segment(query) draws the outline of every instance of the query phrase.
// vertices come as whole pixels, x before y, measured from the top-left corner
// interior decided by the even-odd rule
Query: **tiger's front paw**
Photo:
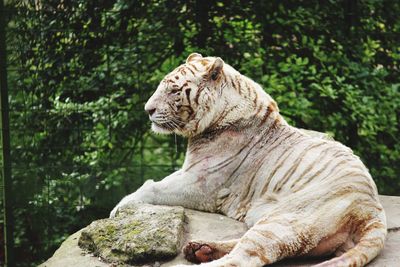
[[[136,195],[132,194],[128,196],[127,196],[120,201],[113,209],[110,213],[110,218],[115,218],[121,210],[122,210],[139,203],[143,203],[144,202],[134,196]]]
[[[120,203],[116,205],[110,213],[109,218],[115,218],[121,210],[128,207],[130,205],[126,204],[122,204]]]
[[[131,194],[124,197],[113,209],[110,213],[110,218],[115,218],[121,210],[139,203],[145,203],[152,204],[154,198],[154,194],[153,189],[154,181],[152,180],[147,180],[137,191]]]
[[[110,213],[109,218],[115,218],[120,209],[120,207],[118,204],[117,207],[116,205]]]

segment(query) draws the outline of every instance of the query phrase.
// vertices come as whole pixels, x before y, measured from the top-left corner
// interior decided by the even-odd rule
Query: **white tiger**
[[[376,186],[366,168],[357,156],[348,148],[337,142],[310,137],[288,124],[279,113],[276,103],[257,83],[241,74],[219,58],[202,56],[194,52],[188,57],[186,63],[178,67],[163,79],[155,92],[145,105],[145,110],[149,113],[153,131],[160,133],[176,133],[189,138],[185,161],[181,169],[158,182],[150,180],[135,192],[123,198],[110,214],[112,218],[121,207],[137,202],[144,202],[153,204],[176,205],[198,210],[221,213],[238,220],[246,222],[250,229],[242,238],[223,242],[203,241],[191,242],[184,247],[185,258],[194,262],[206,262],[201,266],[261,266],[273,263],[287,257],[333,255],[337,256],[316,266],[364,266],[379,254],[383,247],[387,231],[385,214],[379,201]]]

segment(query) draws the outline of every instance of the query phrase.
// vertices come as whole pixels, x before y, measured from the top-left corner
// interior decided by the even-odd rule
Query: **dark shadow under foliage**
[[[148,119],[143,110],[144,104],[164,75],[183,62],[190,52],[221,56],[225,61],[256,81],[278,102],[281,112],[290,123],[300,127],[326,132],[353,149],[362,159],[370,170],[381,193],[400,195],[400,91],[400,1],[393,1],[208,1],[204,0],[102,1],[7,1],[7,36],[10,107],[12,167],[15,226],[15,254],[18,266],[35,265],[50,256],[65,237],[97,218],[105,217],[121,197],[133,191],[147,179],[159,179],[178,168],[183,158],[185,141],[180,138],[157,136],[150,133]]]

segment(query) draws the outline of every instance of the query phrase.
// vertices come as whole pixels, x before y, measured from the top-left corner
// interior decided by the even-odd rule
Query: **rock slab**
[[[183,238],[184,210],[182,207],[159,206],[144,204],[140,204],[121,211],[115,218],[98,220],[93,222],[82,231],[78,242],[79,246],[85,250],[90,252],[107,262],[116,264],[145,262],[150,259],[155,260],[163,260],[171,258],[177,255],[180,251],[182,236]]]
[[[240,237],[248,230],[244,224],[224,216],[185,209],[184,211],[185,215],[182,239],[185,243],[190,240],[226,240]],[[399,266],[400,260],[400,197],[384,196],[380,196],[381,202],[386,212],[388,220],[388,237],[384,249],[381,254],[368,265],[368,267],[390,267]],[[84,252],[78,245],[78,240],[82,233],[89,228],[84,228],[67,239],[48,261],[39,266],[44,267],[73,267],[77,266],[94,267],[105,267],[110,265],[106,263],[100,258]],[[169,267],[180,263],[189,264],[181,253],[170,261],[160,261],[149,257],[152,262],[143,265],[123,264],[123,266],[156,266]],[[300,259],[291,259],[273,264],[274,267],[303,266],[311,266],[320,262],[320,260]],[[174,207],[160,207],[161,209],[166,208],[176,208]]]

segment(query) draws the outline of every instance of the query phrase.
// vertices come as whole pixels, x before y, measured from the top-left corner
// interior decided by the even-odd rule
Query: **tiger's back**
[[[218,199],[217,210],[235,219],[246,220],[250,226],[258,219],[246,216],[248,211],[264,201],[269,204],[276,204],[277,200],[284,201],[289,196],[295,194],[301,200],[313,197],[302,193],[313,187],[313,196],[320,194],[324,196],[330,195],[331,201],[345,198],[353,194],[358,198],[362,195],[371,198],[373,203],[378,203],[376,187],[368,171],[358,157],[348,148],[338,142],[310,136],[293,127],[289,126],[280,118],[276,116],[269,123],[265,120],[266,128],[256,120],[249,121],[246,125],[246,130],[238,131],[236,126],[213,132],[199,138],[192,140],[189,144],[187,160],[182,168],[187,171],[192,170],[203,173],[209,177],[217,174],[219,180],[223,185],[219,190],[225,191],[223,198]],[[222,147],[229,147],[229,151],[221,154],[218,150]],[[212,154],[213,160],[209,161]],[[193,157],[197,160],[192,162]],[[328,201],[325,197],[324,201]]]

